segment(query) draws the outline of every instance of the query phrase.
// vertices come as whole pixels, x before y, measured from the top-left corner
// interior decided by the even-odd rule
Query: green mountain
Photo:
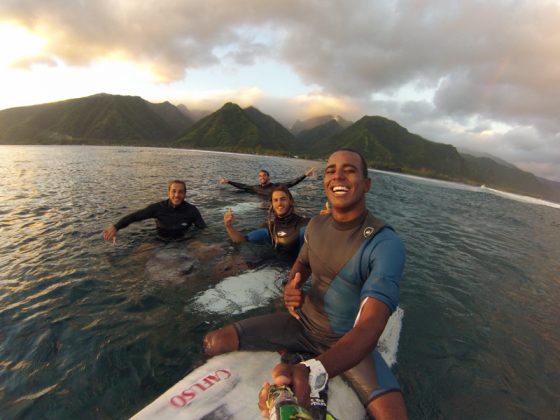
[[[414,174],[424,176],[445,179],[463,180],[467,178],[468,169],[464,160],[453,146],[430,141],[410,132],[395,122],[385,118],[376,116],[366,116],[338,134],[318,140],[308,154],[314,157],[323,158],[339,148],[351,148],[362,152],[368,163],[373,168]]]
[[[352,124],[352,122],[348,121],[337,115],[325,115],[321,116],[310,118],[303,121],[297,120],[293,125],[290,131],[297,137],[304,131],[311,130],[317,127],[324,125],[328,123],[336,122],[336,125],[343,128],[346,128]]]
[[[523,171],[508,163],[505,165],[489,157],[476,157],[469,154],[461,154],[467,164],[469,171],[468,179],[475,182],[474,183],[501,190],[548,199],[554,201],[560,199],[560,190],[556,191],[552,182],[548,183],[544,182],[531,173]]]
[[[233,103],[226,103],[222,108],[197,122],[183,135],[174,143],[174,147],[194,148],[246,153],[281,155],[289,155],[294,147],[294,137],[289,131],[269,116],[252,107],[244,109]]]
[[[168,145],[170,141],[191,125],[192,121],[173,105],[168,102],[154,104],[135,96],[125,96],[102,94],[92,96],[45,104],[7,109],[0,112],[0,144],[117,144],[140,145]]]
[[[354,124],[340,119],[326,116],[299,122],[297,138],[271,117],[252,107],[244,109],[233,103],[227,103],[220,109],[193,124],[187,109],[176,107],[168,102],[153,104],[139,97],[99,94],[88,97],[0,111],[0,144],[96,144],[183,147],[247,153],[289,156],[296,155],[316,159],[324,159],[333,151],[340,148],[351,148],[362,152],[371,167],[381,169],[490,187],[560,202],[560,183],[541,179],[502,160],[488,156],[474,156],[469,153],[459,153],[455,147],[431,141],[410,132],[395,122],[379,116],[365,116]]]
[[[324,139],[332,136],[342,131],[347,127],[351,125],[352,123],[343,120],[342,122],[336,118],[331,118],[321,123],[306,129],[301,129],[296,135],[296,140],[297,144],[296,148],[300,154],[307,154],[314,149],[317,143]],[[300,123],[302,127],[304,123]]]

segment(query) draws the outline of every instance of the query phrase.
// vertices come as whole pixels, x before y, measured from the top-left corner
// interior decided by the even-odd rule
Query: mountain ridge
[[[372,168],[460,182],[473,185],[481,185],[560,202],[560,183],[537,177],[497,158],[460,153],[454,146],[429,140],[410,132],[393,120],[379,116],[364,116],[354,123],[330,116],[323,116],[310,121],[299,122],[300,131],[295,135],[272,117],[253,107],[242,108],[231,101],[195,122],[189,116],[190,111],[167,102],[153,104],[137,96],[99,94],[86,97],[25,107],[12,108],[0,111],[0,144],[104,144],[191,148],[245,153],[303,157],[313,159],[325,159],[332,151],[342,148],[352,148],[362,152]]]

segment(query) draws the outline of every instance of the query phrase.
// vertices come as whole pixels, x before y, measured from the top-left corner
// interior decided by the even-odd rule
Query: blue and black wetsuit
[[[240,340],[240,350],[278,350],[282,349],[319,354],[329,349],[343,336],[352,329],[357,318],[361,304],[368,298],[376,299],[387,305],[391,312],[395,310],[399,302],[400,281],[405,262],[405,249],[402,241],[393,230],[367,211],[363,216],[351,222],[341,223],[334,220],[330,214],[315,216],[308,225],[305,234],[305,243],[298,257],[298,262],[311,269],[311,286],[300,312],[300,321],[286,312],[270,314],[241,321],[234,324]],[[365,405],[378,396],[386,392],[399,389],[399,384],[380,354],[375,349],[368,358],[342,374],[351,384]]]
[[[248,242],[259,243],[271,242],[274,246],[276,250],[280,255],[285,256],[293,261],[297,256],[304,241],[305,226],[309,223],[309,219],[293,213],[283,218],[275,218],[268,223],[266,227],[263,227],[250,232],[245,237]]]
[[[270,197],[274,188],[278,186],[285,186],[288,188],[292,187],[304,180],[306,178],[306,174],[289,181],[278,183],[272,183],[270,182],[264,185],[250,185],[232,181],[227,181],[227,183],[239,189],[249,192],[254,193],[260,196],[268,198]]]
[[[152,218],[156,219],[156,225],[158,234],[164,238],[178,238],[184,235],[193,224],[199,228],[205,228],[206,224],[197,208],[184,200],[178,207],[173,207],[168,199],[163,201],[152,204],[145,208],[130,214],[119,220],[114,226],[119,230],[124,228],[132,223]]]

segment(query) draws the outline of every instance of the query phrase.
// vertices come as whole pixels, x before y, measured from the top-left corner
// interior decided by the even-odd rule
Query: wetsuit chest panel
[[[290,252],[295,251],[295,252],[299,251],[300,230],[308,223],[309,219],[295,215],[291,219],[285,222],[281,220],[276,220],[272,224],[271,229],[274,236],[276,246]]]
[[[368,273],[368,262],[362,258],[363,250],[371,239],[382,228],[383,223],[368,213],[362,220],[352,226],[337,226],[329,215],[314,217],[307,230],[306,241],[308,263],[313,273],[313,282],[302,310],[304,324],[309,324],[309,330],[316,332],[317,339],[329,341],[335,341],[353,325],[360,303],[362,288]]]
[[[174,208],[170,206],[169,207],[165,201],[158,204],[155,216],[158,233],[163,236],[179,236],[185,233],[190,228],[197,218],[198,212],[195,207],[185,202],[178,207]]]

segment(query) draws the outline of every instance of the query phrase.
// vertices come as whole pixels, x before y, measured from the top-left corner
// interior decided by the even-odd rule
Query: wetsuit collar
[[[290,209],[290,213],[287,215],[281,218],[275,216],[275,222],[279,225],[284,225],[284,226],[288,225],[299,218],[299,216],[293,212],[293,209]]]
[[[184,206],[185,204],[186,206],[186,202],[184,199],[177,207],[173,207],[173,206],[170,199],[167,199],[166,202],[167,207],[172,208],[179,208]]]
[[[364,221],[368,215],[369,212],[366,208],[363,213],[358,217],[357,218],[347,222],[339,222],[334,219],[331,214],[331,222],[334,228],[338,230],[349,230],[361,225]]]

